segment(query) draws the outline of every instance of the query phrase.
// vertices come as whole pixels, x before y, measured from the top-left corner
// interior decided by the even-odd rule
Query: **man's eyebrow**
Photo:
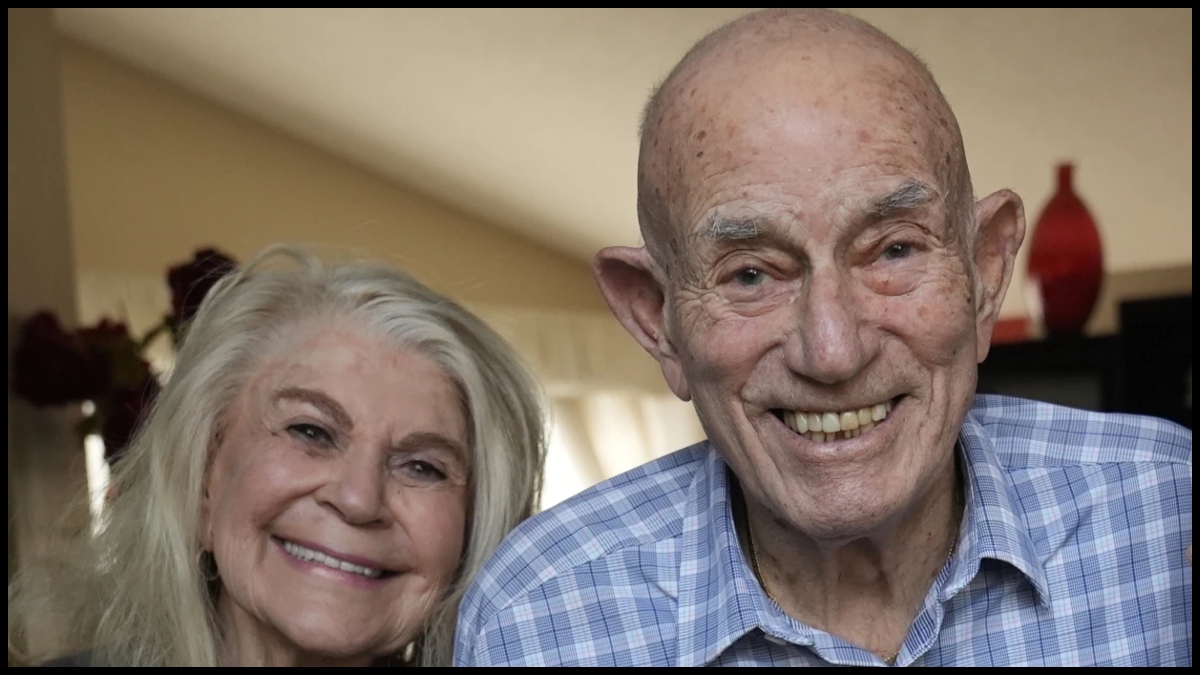
[[[932,187],[918,180],[910,178],[904,181],[901,185],[887,193],[870,198],[863,209],[865,214],[877,220],[883,220],[895,215],[920,208],[932,201],[938,194]],[[709,241],[723,241],[753,239],[764,234],[764,224],[761,217],[749,218],[737,218],[712,215],[703,233]]]
[[[464,445],[455,440],[434,432],[414,432],[404,437],[396,449],[402,452],[413,452],[423,449],[438,449],[450,452],[464,461],[469,461],[469,455]]]
[[[271,402],[276,403],[283,400],[292,400],[307,403],[319,409],[347,431],[353,429],[353,421],[343,406],[331,397],[324,393],[316,390],[298,387],[288,387],[275,393]]]
[[[707,239],[714,241],[751,239],[761,235],[760,218],[745,219],[721,217],[715,215],[710,217],[705,233]]]
[[[915,179],[908,179],[897,188],[885,194],[869,199],[863,211],[868,215],[878,220],[882,220],[901,213],[917,209],[925,205],[934,199],[937,193],[932,187]]]

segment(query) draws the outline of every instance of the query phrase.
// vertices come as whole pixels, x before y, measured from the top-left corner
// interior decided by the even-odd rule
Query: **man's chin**
[[[840,489],[836,486],[826,486],[826,488],[799,500],[781,501],[781,514],[784,522],[780,523],[803,534],[810,539],[824,543],[836,544],[876,535],[887,530],[900,516],[903,510],[901,505],[892,503],[879,493],[870,494],[862,487]]]

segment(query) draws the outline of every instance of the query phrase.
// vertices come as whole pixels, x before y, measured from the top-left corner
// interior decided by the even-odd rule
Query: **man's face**
[[[952,474],[953,444],[975,389],[978,347],[974,294],[966,244],[946,205],[949,173],[946,144],[912,113],[923,106],[910,94],[896,93],[895,74],[861,72],[853,76],[797,74],[763,69],[727,75],[699,87],[672,152],[680,158],[668,195],[681,253],[666,291],[666,332],[681,374],[675,391],[692,399],[706,429],[752,498],[812,537],[837,539],[867,534],[910,513],[937,482]]]

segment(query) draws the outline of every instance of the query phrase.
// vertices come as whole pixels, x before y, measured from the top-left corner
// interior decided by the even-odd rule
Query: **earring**
[[[407,644],[403,650],[402,659],[405,663],[409,663],[413,660],[415,653],[415,641]]]
[[[215,558],[210,551],[201,551],[199,561],[201,572],[203,577],[206,582],[211,584],[219,579],[219,571],[216,564]]]

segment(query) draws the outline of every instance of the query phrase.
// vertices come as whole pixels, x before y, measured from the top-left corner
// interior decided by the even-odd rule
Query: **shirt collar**
[[[990,558],[1006,562],[1021,572],[1036,590],[1039,603],[1049,608],[1049,587],[1044,562],[1033,540],[1005,468],[999,460],[994,442],[971,410],[965,419],[959,437],[967,488],[967,508],[949,580],[941,592],[939,600],[948,600],[965,587],[976,575],[984,558]]]
[[[678,609],[678,666],[706,666],[742,636],[758,627],[775,634],[782,630],[801,637],[801,644],[813,644],[813,630],[786,617],[765,595],[740,547],[733,520],[727,466],[709,442],[708,452],[689,489],[680,542],[680,567]],[[997,456],[993,442],[972,414],[968,414],[958,438],[966,484],[966,511],[949,577],[941,588],[932,590],[943,603],[965,588],[978,573],[983,558],[991,558],[1011,564],[1029,580],[1043,606],[1049,607],[1049,588],[1044,565],[1031,538],[1006,473]]]
[[[750,577],[749,564],[742,552],[733,523],[730,486],[725,464],[713,447],[708,443],[708,453],[701,470],[697,471],[689,490],[680,542],[680,566],[678,614],[678,665],[682,667],[707,665],[739,638],[760,625],[760,614],[766,600],[757,582]]]

